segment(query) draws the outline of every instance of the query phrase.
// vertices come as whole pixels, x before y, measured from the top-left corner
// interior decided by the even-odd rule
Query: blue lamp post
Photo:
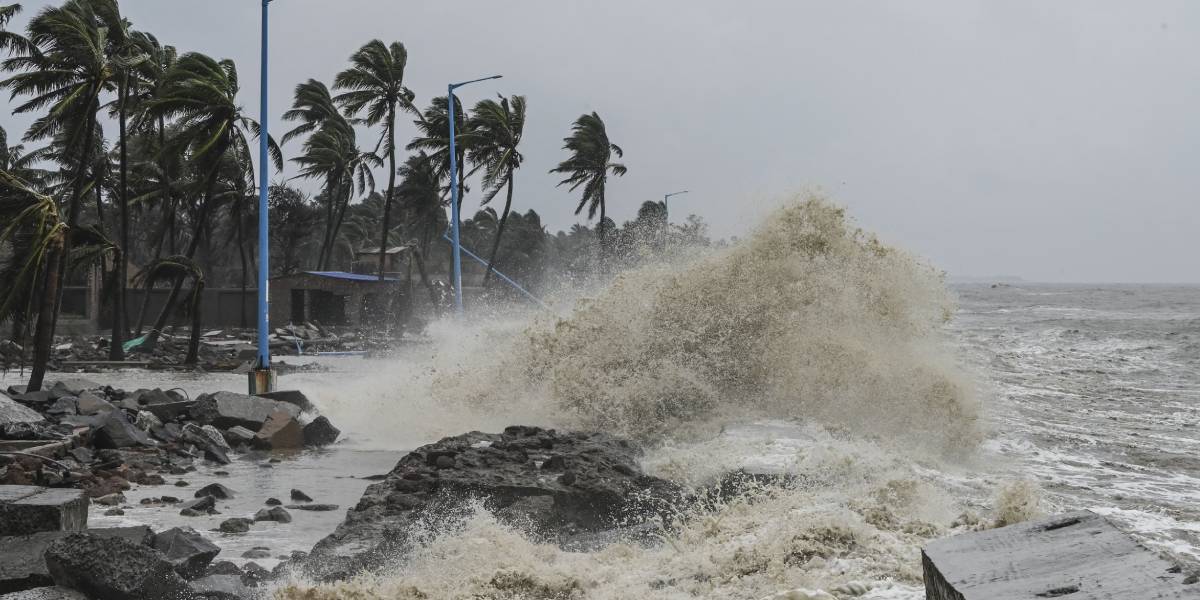
[[[262,0],[261,37],[260,137],[258,230],[259,252],[258,270],[257,335],[258,348],[257,365],[250,377],[250,394],[273,391],[275,377],[270,365],[268,298],[269,247],[268,206],[269,169],[270,165],[268,151],[268,11],[270,0]]]
[[[502,74],[448,85],[449,154],[450,170],[452,239],[453,271],[453,283],[455,294],[456,314],[461,315],[463,311],[461,268],[460,224],[459,211],[459,198],[457,170],[455,125],[454,89],[476,82],[502,78]]]

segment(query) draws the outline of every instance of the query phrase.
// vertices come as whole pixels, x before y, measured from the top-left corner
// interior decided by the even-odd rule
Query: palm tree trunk
[[[337,202],[338,194],[338,183],[339,179],[330,179],[328,183],[326,209],[326,219],[322,245],[320,249],[317,265],[318,270],[326,270],[329,257],[332,253],[331,247],[333,243],[334,236],[333,231],[336,215],[335,203]]]
[[[389,154],[389,182],[384,204],[383,220],[382,225],[379,258],[378,277],[381,282],[385,276],[386,254],[390,221],[390,214],[396,175],[395,146],[395,103],[390,106],[387,125],[390,138]]]
[[[186,365],[195,365],[198,361],[198,352],[201,328],[201,314],[204,284],[203,278],[195,277],[191,306],[191,310],[192,322],[187,354],[184,363]]]
[[[210,202],[214,191],[219,168],[214,168],[210,174],[206,183],[206,191],[197,215],[197,221],[194,227],[194,233],[185,253],[186,258],[193,258],[200,242],[208,216]],[[165,326],[171,311],[178,300],[184,277],[178,277],[173,283],[171,291],[149,334],[151,340],[156,340]],[[223,154],[224,150],[219,155]]]
[[[483,280],[483,285],[486,287],[491,277],[497,258],[502,236],[504,232],[507,219],[510,213],[511,205],[513,196],[514,176],[513,170],[510,168],[508,174],[508,185],[506,202],[497,230],[486,271]]]
[[[600,271],[603,273],[607,272],[608,266],[606,260],[607,238],[606,211],[606,203],[602,190],[599,200],[600,209],[599,234],[600,249],[599,247]]]
[[[337,215],[335,220],[335,224],[332,234],[328,260],[332,262],[334,253],[337,247],[337,236],[344,222],[344,218],[348,210],[350,200],[348,196],[345,201],[338,206]]]
[[[63,255],[65,232],[63,232],[50,244],[40,305],[35,337],[33,364],[27,391],[39,391],[42,386],[53,343],[55,314],[57,305],[56,300],[61,273],[60,269]]]
[[[128,76],[126,72],[122,77],[119,93],[120,179],[119,203],[120,229],[120,250],[116,267],[116,294],[114,299],[112,329],[109,359],[113,361],[124,361],[123,345],[126,335],[127,324],[126,305],[127,263],[127,251],[129,247],[129,224],[127,174],[128,170],[126,105],[128,92]]]

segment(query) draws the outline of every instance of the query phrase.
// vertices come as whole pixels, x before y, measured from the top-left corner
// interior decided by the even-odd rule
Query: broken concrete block
[[[261,393],[256,396],[281,402],[285,402],[297,406],[301,411],[306,412],[313,410],[313,406],[310,400],[301,392],[297,390],[280,390],[278,391]]]
[[[45,531],[78,531],[86,528],[88,512],[88,501],[83,492],[75,489],[55,489],[32,486],[21,486],[8,485],[0,487],[0,536],[24,535]]]
[[[81,592],[90,597],[105,599],[147,600],[186,597],[187,585],[174,570],[174,566],[159,552],[151,547],[135,544],[121,538],[105,538],[84,534],[74,534],[52,543],[45,553],[45,561],[52,578],[57,585]]]
[[[174,566],[175,571],[184,578],[193,578],[202,575],[209,564],[220,552],[220,548],[203,537],[200,533],[189,527],[177,527],[154,535],[152,546],[163,553]]]
[[[249,444],[255,435],[255,432],[240,426],[236,426],[226,430],[224,436],[227,442],[231,445]]]
[[[252,430],[258,430],[274,412],[282,410],[297,418],[301,411],[295,405],[243,394],[222,391],[214,394],[201,396],[190,412],[192,418],[202,424],[209,424],[225,429],[239,425]]]
[[[116,449],[137,446],[152,446],[156,445],[147,434],[132,423],[122,410],[114,410],[105,414],[102,423],[93,435],[95,447],[105,449]]]
[[[1094,600],[1124,598],[1200,598],[1200,587],[1183,585],[1186,573],[1141,546],[1102,517],[1094,513],[1082,511],[997,529],[960,535],[931,542],[923,549],[922,558],[927,600],[1025,600],[1037,598],[1068,597],[1072,600]]]
[[[39,423],[45,420],[38,412],[4,396],[0,396],[0,426],[6,425],[12,423]]]
[[[277,411],[270,416],[255,435],[252,444],[255,448],[268,449],[282,449],[299,448],[303,446],[304,442],[303,428],[293,414],[285,411]]]
[[[94,415],[111,411],[116,410],[115,406],[97,394],[90,391],[84,391],[77,396],[76,405],[78,414],[85,415]]]
[[[0,593],[8,593],[40,586],[52,586],[53,582],[46,567],[43,557],[45,550],[53,542],[70,534],[70,532],[42,532],[29,535],[0,537]],[[121,537],[137,544],[148,544],[154,533],[146,526],[93,529],[88,533],[104,537]]]

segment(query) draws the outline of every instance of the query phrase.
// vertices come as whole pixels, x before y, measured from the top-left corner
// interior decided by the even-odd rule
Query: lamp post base
[[[271,368],[264,369],[256,368],[248,373],[249,394],[254,395],[272,392],[276,390],[276,371]]]

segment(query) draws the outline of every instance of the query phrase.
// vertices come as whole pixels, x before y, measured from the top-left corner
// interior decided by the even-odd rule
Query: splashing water
[[[434,437],[519,423],[604,430],[648,441],[647,471],[689,485],[705,485],[729,470],[749,466],[796,476],[788,486],[763,488],[719,504],[682,511],[653,548],[620,542],[594,552],[568,552],[527,538],[478,507],[458,530],[441,533],[391,569],[339,584],[315,585],[296,581],[275,591],[284,599],[537,598],[918,598],[922,596],[918,547],[931,537],[974,526],[978,518],[956,518],[964,509],[939,469],[948,455],[970,454],[982,435],[973,383],[948,350],[943,328],[954,307],[937,271],[849,225],[843,211],[815,197],[785,205],[748,239],[680,265],[650,265],[618,276],[609,287],[562,318],[439,324],[434,339],[455,339],[385,374],[318,397],[322,403],[369,403],[360,421],[339,420],[376,442],[415,445]]]

